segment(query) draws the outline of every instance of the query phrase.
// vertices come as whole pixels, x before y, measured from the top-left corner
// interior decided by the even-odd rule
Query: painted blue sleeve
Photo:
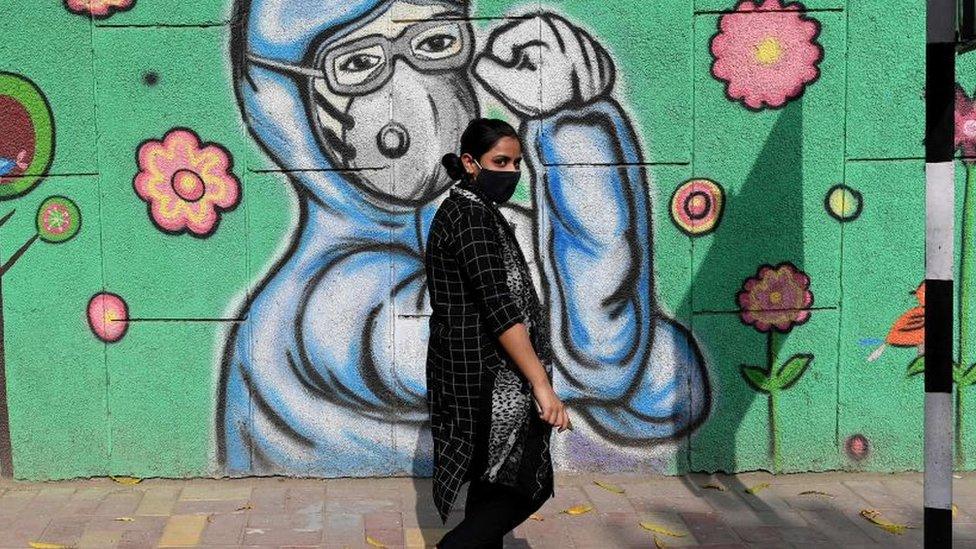
[[[698,349],[689,332],[657,311],[653,286],[653,260],[648,172],[635,133],[621,107],[608,99],[528,123],[525,129],[536,177],[533,193],[538,211],[537,236],[557,365],[562,385],[556,389],[604,437],[622,444],[640,444],[657,439],[674,437],[695,426],[708,410],[707,381]]]

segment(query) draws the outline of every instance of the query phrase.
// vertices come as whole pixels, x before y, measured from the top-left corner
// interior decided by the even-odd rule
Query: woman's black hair
[[[477,159],[491,149],[502,138],[509,137],[519,140],[518,133],[511,125],[504,121],[495,119],[478,118],[471,121],[462,134],[460,142],[460,154],[462,155],[466,153]],[[456,181],[468,177],[463,165],[459,154],[449,153],[442,157],[441,162],[451,180]]]

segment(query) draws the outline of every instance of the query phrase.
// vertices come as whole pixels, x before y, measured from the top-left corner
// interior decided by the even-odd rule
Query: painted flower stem
[[[768,394],[771,453],[772,457],[774,473],[778,473],[781,469],[780,458],[780,448],[779,433],[777,425],[777,412],[779,389],[773,388]],[[776,351],[775,330],[770,330],[767,334],[767,339],[766,343],[767,349],[767,370],[770,377],[773,375],[776,362]]]
[[[976,181],[971,162],[963,161],[966,175],[962,209],[963,224],[961,234],[960,250],[959,311],[959,366],[964,372],[974,362],[969,346],[969,331],[970,315],[974,305],[970,288],[972,274],[974,267],[973,263],[976,259],[968,250],[971,245],[971,238],[976,228],[976,215],[972,203],[976,193]],[[955,431],[955,449],[957,465],[961,466],[965,465],[964,433],[964,391],[967,386],[956,382]]]

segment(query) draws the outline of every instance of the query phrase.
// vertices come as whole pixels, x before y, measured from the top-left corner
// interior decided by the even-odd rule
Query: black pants
[[[438,549],[454,549],[458,548],[471,549],[501,549],[504,536],[524,521],[542,506],[545,499],[534,501],[508,487],[480,481],[472,481],[468,489],[464,518],[454,529],[447,533],[437,545]]]

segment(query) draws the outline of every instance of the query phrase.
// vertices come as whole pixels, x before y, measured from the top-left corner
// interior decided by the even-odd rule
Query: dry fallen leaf
[[[860,513],[861,516],[873,524],[886,531],[893,534],[901,535],[908,529],[915,528],[911,526],[903,524],[893,523],[882,518],[879,511],[871,509],[863,509]]]
[[[763,490],[769,487],[771,485],[768,483],[760,483],[745,489],[745,492],[754,495]]]
[[[563,513],[574,516],[584,514],[591,511],[593,508],[587,505],[577,505],[567,509],[563,511]]]
[[[958,508],[956,504],[952,504],[952,508],[951,506],[952,512],[952,516],[955,518],[958,514]]]
[[[365,538],[366,542],[373,547],[383,548],[387,547],[383,543],[367,535]]]
[[[655,535],[654,538],[655,549],[664,549],[668,546]]]
[[[836,496],[832,494],[826,492],[815,490],[809,490],[798,493],[802,496],[805,495],[809,495],[829,498],[833,500]]]
[[[134,485],[139,483],[143,480],[140,478],[131,477],[123,476],[111,476],[110,478],[117,483],[124,485]]]
[[[114,519],[115,521],[126,522],[133,522],[135,519],[133,517],[123,516],[121,517],[117,517]]]
[[[595,485],[596,485],[608,491],[619,494],[624,494],[625,490],[622,488],[613,484],[607,483],[600,481],[593,481]]]
[[[249,503],[245,505],[236,509],[236,511],[250,510],[253,509],[253,506]]]
[[[66,549],[69,547],[66,545],[52,543],[30,541],[29,546],[34,549]]]
[[[687,534],[675,531],[674,531],[662,526],[657,525],[649,522],[640,522],[639,525],[644,529],[655,533],[664,535],[672,537],[685,537]]]
[[[533,514],[529,516],[529,519],[537,521],[544,521],[544,519],[541,515],[535,514]]]
[[[725,491],[726,489],[725,487],[715,483],[707,483],[709,484],[702,485],[701,488],[704,489],[711,489],[719,491]]]

